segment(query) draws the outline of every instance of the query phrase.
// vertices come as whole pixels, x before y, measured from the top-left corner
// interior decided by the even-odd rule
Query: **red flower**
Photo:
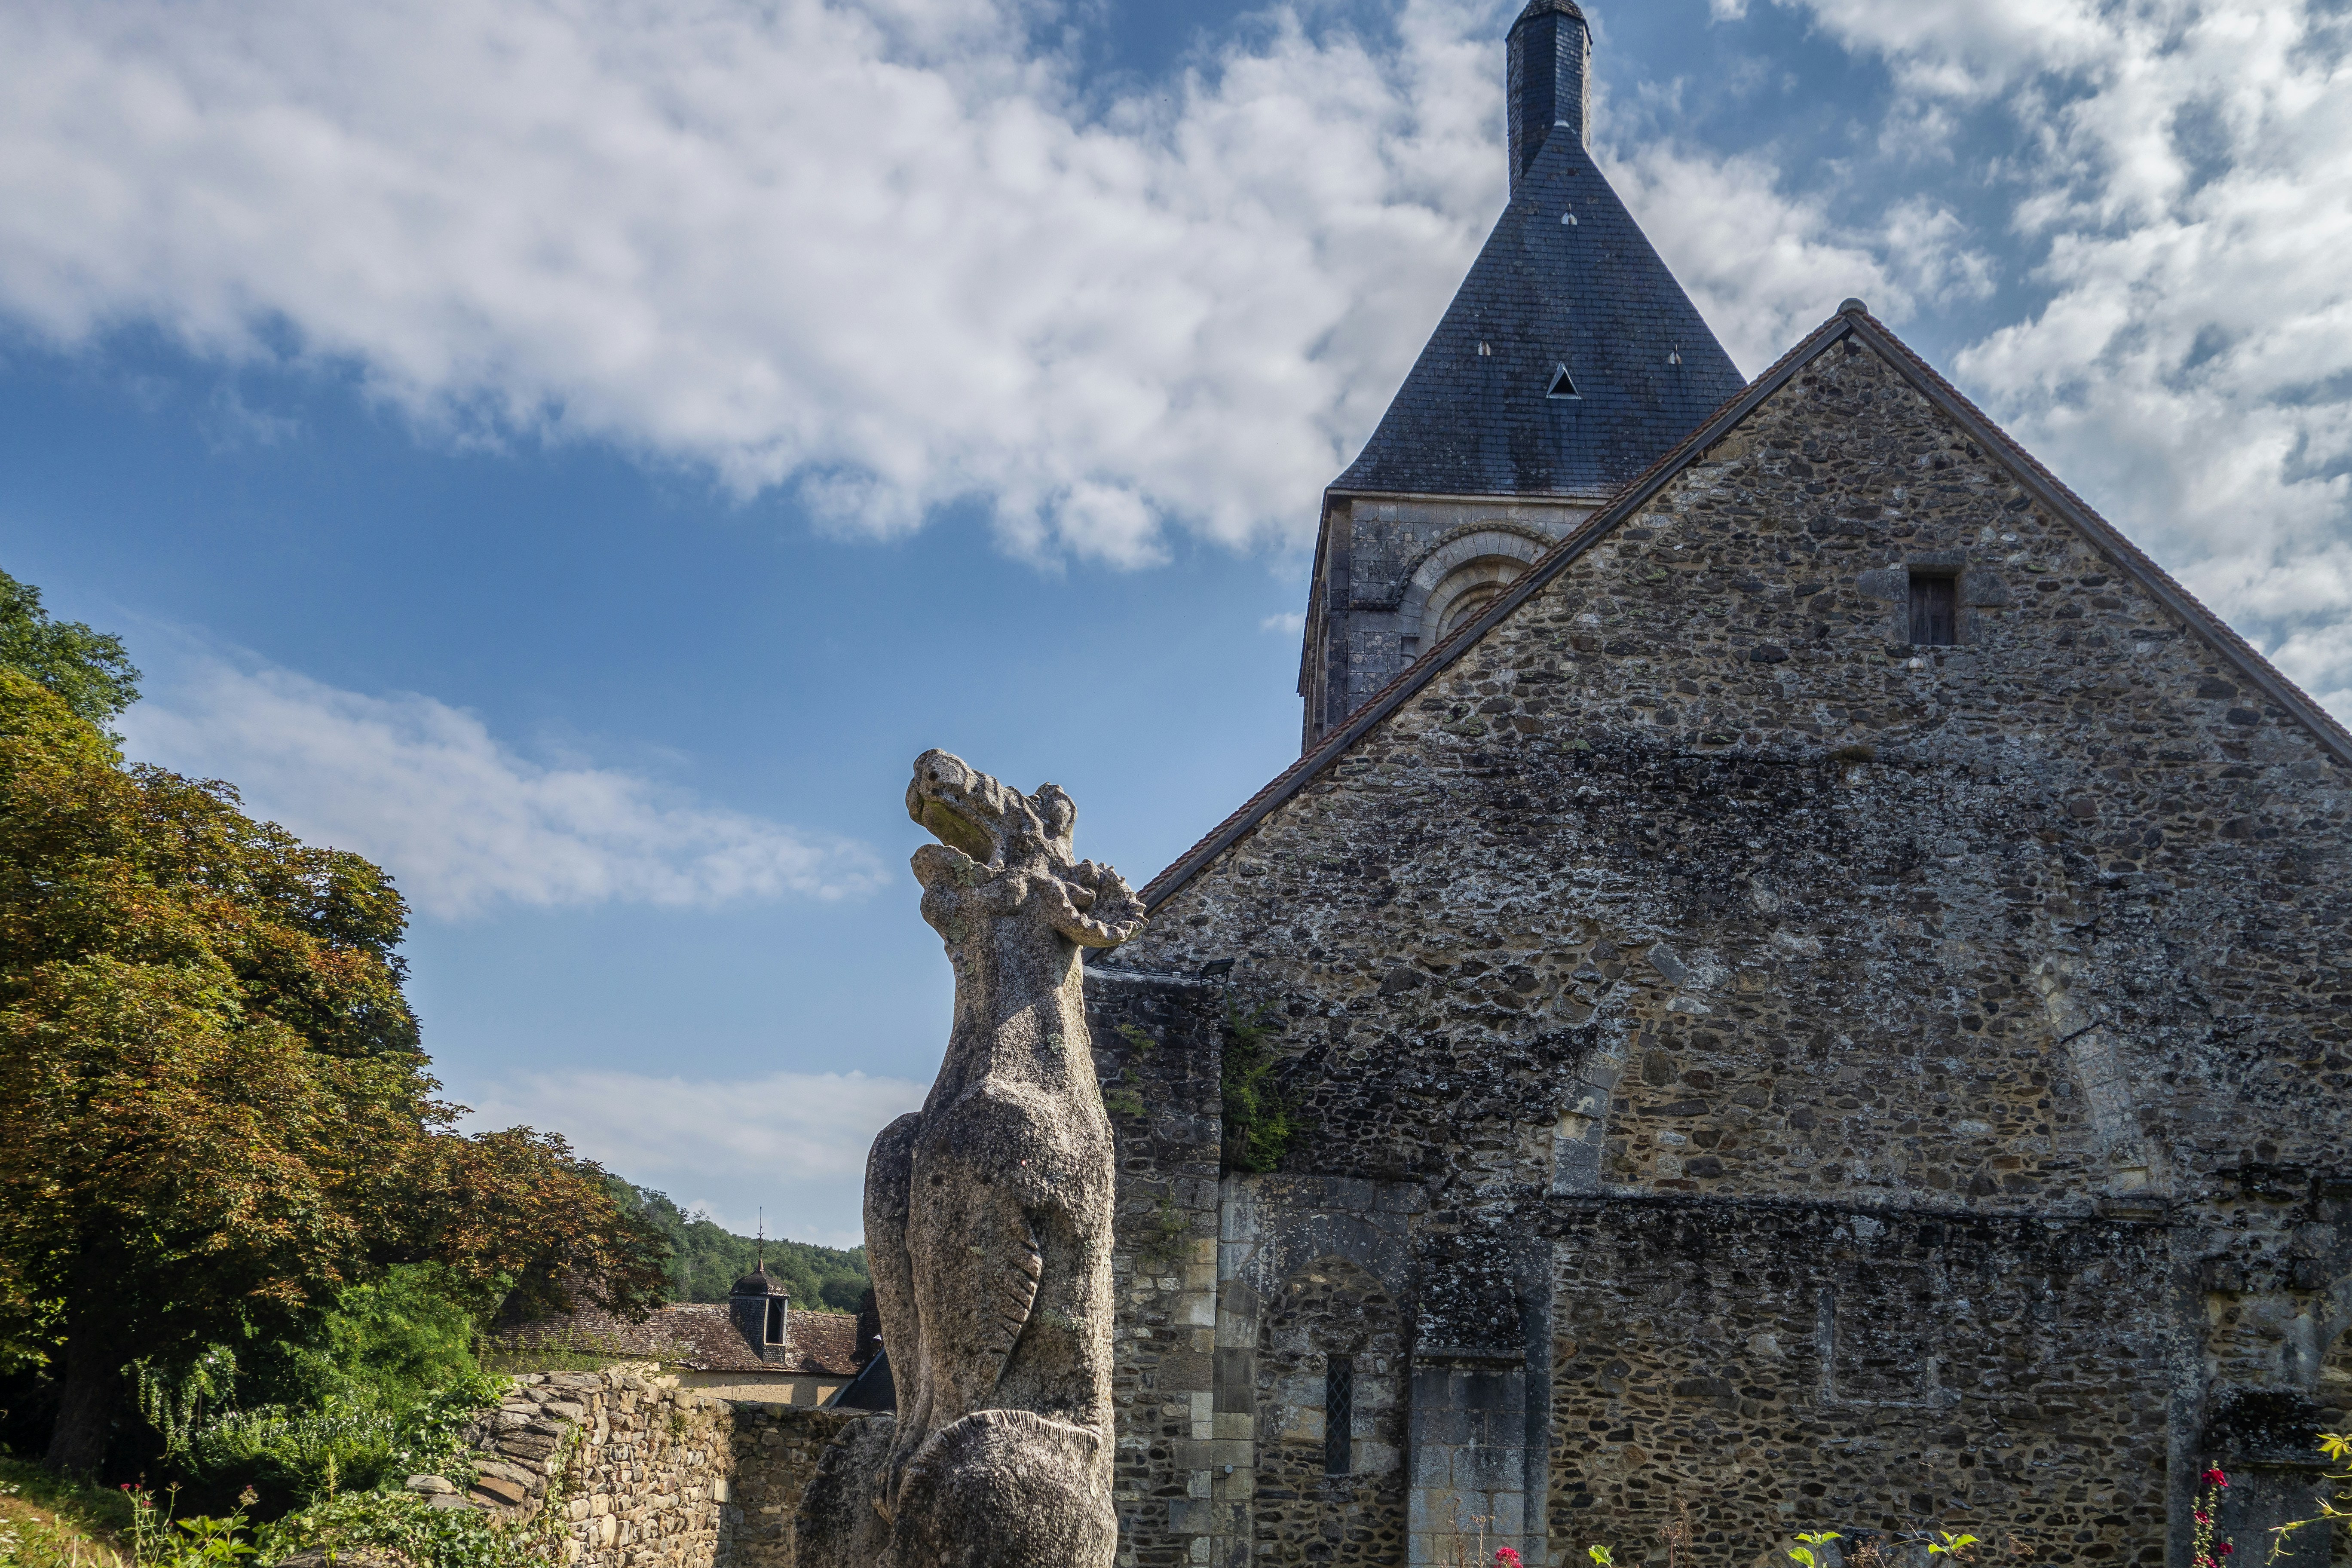
[[[2233,1547],[2231,1543],[2225,1542],[2219,1544],[2218,1551],[2223,1556],[2232,1554]]]
[[[1505,1568],[1523,1568],[1520,1554],[1514,1549],[1506,1546],[1497,1548],[1495,1558],[1496,1563],[1505,1565]]]
[[[2196,1510],[2193,1513],[2193,1520],[2199,1524],[2209,1524],[2212,1522],[2210,1518],[2205,1511]]]
[[[2219,1468],[2212,1468],[2205,1471],[2202,1479],[2207,1484],[2226,1489],[2229,1483],[2225,1474]]]

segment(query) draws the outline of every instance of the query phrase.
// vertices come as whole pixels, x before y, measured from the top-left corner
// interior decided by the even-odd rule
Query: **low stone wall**
[[[726,1568],[793,1568],[792,1525],[803,1489],[814,1475],[822,1452],[841,1429],[865,1413],[741,1402],[732,1404],[732,1492],[725,1511],[729,1538],[719,1562]]]
[[[860,1414],[724,1400],[677,1386],[675,1379],[630,1369],[519,1375],[509,1396],[467,1435],[475,1455],[471,1477],[417,1477],[409,1484],[440,1508],[472,1507],[520,1523],[551,1506],[560,1510],[565,1561],[581,1568],[791,1568],[793,1513],[826,1444]]]
[[[529,1518],[549,1505],[561,1510],[565,1560],[584,1568],[713,1568],[719,1557],[732,1463],[731,1413],[725,1403],[628,1370],[520,1375],[509,1397],[473,1433],[476,1473],[467,1502],[508,1518]]]

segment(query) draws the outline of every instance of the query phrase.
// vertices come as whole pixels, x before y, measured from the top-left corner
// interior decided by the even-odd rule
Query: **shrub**
[[[342,1493],[264,1528],[260,1533],[259,1562],[271,1564],[295,1552],[320,1547],[333,1553],[368,1549],[399,1553],[412,1563],[437,1568],[543,1568],[559,1555],[549,1534],[498,1526],[477,1510],[433,1510],[420,1495],[401,1491]]]
[[[421,1397],[404,1400],[335,1395],[316,1409],[276,1405],[226,1413],[198,1428],[187,1444],[185,1464],[195,1479],[213,1487],[240,1484],[255,1488],[278,1506],[319,1500],[345,1489],[360,1491],[400,1484],[408,1475],[436,1470],[456,1463],[462,1447],[461,1433],[478,1411],[499,1399],[506,1385],[499,1380],[469,1373]]]
[[[1263,1009],[1249,1016],[1230,1006],[1225,1020],[1222,1070],[1224,1168],[1230,1171],[1262,1173],[1275,1171],[1298,1128],[1294,1110],[1279,1090],[1276,1074],[1280,1059],[1273,1042],[1280,1027],[1271,1012]]]

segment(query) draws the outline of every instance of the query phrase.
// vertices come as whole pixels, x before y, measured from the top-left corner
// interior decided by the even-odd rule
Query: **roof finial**
[[[757,1250],[755,1256],[755,1273],[764,1274],[764,1208],[762,1205],[757,1211],[758,1218],[756,1228]]]
[[[1582,13],[1571,0],[1530,0],[1507,32],[1506,76],[1511,188],[1515,193],[1554,130],[1565,130],[1564,142],[1580,150],[1587,141],[1591,113],[1590,31]]]

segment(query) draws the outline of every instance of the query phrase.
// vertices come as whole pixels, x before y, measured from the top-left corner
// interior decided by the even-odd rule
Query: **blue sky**
[[[1318,492],[1370,430],[1499,208],[1503,5],[1453,0],[1245,7],[963,0],[647,5],[614,0],[402,0],[366,8],[124,0],[11,9],[0,29],[0,566],[45,588],[53,610],[126,635],[151,693],[126,723],[135,755],[239,783],[252,809],[388,864],[415,903],[412,992],[449,1089],[491,1120],[553,1126],[635,1180],[805,1239],[853,1241],[864,1145],[929,1079],[945,1026],[949,977],[903,865],[919,837],[899,804],[912,755],[942,744],[1026,787],[1051,777],[1078,799],[1080,847],[1144,880],[1296,753],[1296,633]],[[2352,713],[2352,16],[2318,1],[1593,0],[1603,164],[1744,370],[1752,373],[1856,293],[2326,702]]]

